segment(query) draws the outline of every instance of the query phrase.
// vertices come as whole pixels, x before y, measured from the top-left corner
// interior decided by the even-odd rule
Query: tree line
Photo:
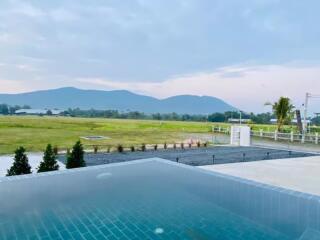
[[[15,150],[14,161],[11,167],[7,171],[7,176],[13,176],[17,175],[30,174],[32,173],[30,164],[29,163],[25,148],[21,146]],[[48,144],[44,152],[42,161],[40,163],[37,169],[38,173],[44,172],[55,171],[59,169],[59,166],[57,160],[57,149],[53,148],[51,144]],[[71,152],[68,152],[67,155],[66,168],[69,169],[81,167],[85,167],[86,165],[84,158],[84,151],[82,143],[78,140],[73,147]]]
[[[78,108],[73,109],[69,109],[63,112],[62,115],[74,117],[94,117],[105,118],[128,119],[156,120],[165,120],[182,121],[211,122],[227,122],[231,118],[240,118],[240,113],[235,111],[228,111],[224,113],[214,113],[206,115],[202,114],[179,114],[174,112],[172,113],[162,113],[146,114],[142,112],[136,111],[121,112],[116,110],[97,110],[93,109],[87,110],[82,110]],[[263,113],[259,114],[249,113],[242,113],[242,118],[250,119],[253,123],[264,124],[270,123],[270,119],[274,118],[274,114],[270,113]]]
[[[5,115],[11,115],[15,114],[15,111],[22,109],[30,109],[32,108],[28,105],[22,105],[24,106],[16,105],[12,106],[7,104],[0,104],[0,114]]]
[[[61,113],[62,116],[81,117],[91,117],[104,118],[127,119],[156,120],[188,121],[203,122],[228,122],[228,119],[233,118],[239,118],[240,116],[239,112],[234,111],[230,111],[223,113],[214,113],[206,115],[202,114],[179,114],[174,112],[172,113],[160,113],[148,114],[141,112],[137,111],[133,111],[121,112],[117,110],[95,110],[97,109],[84,110],[77,108],[73,109],[69,109]],[[270,123],[270,121],[274,115],[270,113],[263,113],[259,114],[249,113],[242,113],[242,117],[247,119],[251,119],[253,123],[264,124]],[[0,115],[11,115],[15,114],[15,111],[21,109],[31,109],[30,105],[23,105],[21,106],[17,105],[11,106],[7,104],[0,104]],[[48,110],[48,115],[52,115],[49,112]]]
[[[101,118],[130,119],[153,120],[191,121],[198,122],[228,122],[229,118],[239,119],[241,114],[237,111],[228,111],[224,113],[212,113],[207,115],[201,114],[179,114],[174,112],[172,113],[160,113],[148,114],[137,111],[131,111],[123,112],[116,110],[95,110],[97,109],[83,110],[78,108],[72,109],[71,108],[61,113],[62,116],[81,117],[94,118],[92,117]],[[270,119],[279,119],[278,125],[282,126],[284,124],[289,123],[293,116],[294,107],[291,103],[291,99],[282,97],[278,101],[273,104],[269,103],[272,107],[272,113],[258,113],[260,114],[242,112],[242,119],[250,119],[251,123],[260,124],[270,124]],[[19,106],[20,105],[11,106],[7,104],[0,104],[0,114],[5,115],[10,115],[14,114],[16,110],[23,109],[31,109],[31,107],[27,105]],[[311,119],[312,125],[320,125],[320,116]],[[51,115],[49,110],[47,115]],[[280,118],[276,117],[280,115]]]

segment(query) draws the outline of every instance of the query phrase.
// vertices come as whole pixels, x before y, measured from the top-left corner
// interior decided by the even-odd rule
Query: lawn
[[[115,146],[119,144],[126,146],[142,144],[143,143],[150,144],[179,141],[184,140],[188,134],[202,134],[211,132],[211,123],[163,121],[135,120],[102,119],[94,118],[49,117],[26,116],[0,116],[0,154],[13,153],[18,146],[24,146],[29,151],[42,151],[48,142],[60,149],[65,149],[69,148],[82,136],[91,136],[98,135],[111,137],[110,139],[98,140],[93,141],[81,139],[86,148],[93,148],[92,145]]]
[[[71,148],[75,141],[79,140],[81,136],[106,136],[111,139],[97,140],[87,140],[81,139],[85,147],[92,150],[94,145],[102,145],[98,148],[105,148],[114,147],[120,144],[126,147],[133,145],[150,144],[158,144],[178,142],[186,139],[191,136],[196,138],[198,136],[209,135],[213,126],[218,126],[227,127],[231,125],[223,123],[186,122],[168,121],[134,120],[105,119],[101,118],[82,118],[60,117],[17,116],[0,116],[0,154],[4,154],[13,153],[16,148],[23,145],[29,151],[41,151],[45,148],[46,144],[50,143],[60,149],[66,149]],[[274,132],[276,125],[261,125],[253,124],[249,126],[254,130],[261,129]],[[290,132],[291,126],[285,126],[286,130]]]

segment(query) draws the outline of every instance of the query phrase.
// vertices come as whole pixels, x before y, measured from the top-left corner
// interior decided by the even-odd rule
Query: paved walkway
[[[307,143],[303,144],[295,142],[294,143],[287,141],[276,141],[269,139],[255,137],[251,139],[252,141],[252,146],[257,146],[262,147],[273,148],[292,151],[298,151],[307,152],[320,153],[320,144],[316,145],[316,144]],[[229,144],[230,140],[230,136],[225,134],[215,133],[213,135],[213,141],[217,144]]]
[[[290,159],[272,160],[238,163],[202,166],[200,168],[235,176],[255,181],[289,189],[312,194],[320,195],[320,155],[315,157],[310,157]]]
[[[286,150],[297,151],[307,152],[320,153],[320,144],[316,145],[317,144],[309,144],[311,143],[306,144],[294,143],[277,141],[261,139],[256,138],[252,140],[253,145],[256,146],[260,146],[270,148],[274,148]]]

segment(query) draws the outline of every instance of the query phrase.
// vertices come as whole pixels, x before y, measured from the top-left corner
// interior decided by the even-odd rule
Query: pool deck
[[[320,196],[320,156],[316,156],[314,157],[309,157],[289,159],[274,160],[270,160],[251,162],[235,163],[214,165],[200,166],[200,168],[225,174],[243,178],[262,183],[268,184],[293,190]]]

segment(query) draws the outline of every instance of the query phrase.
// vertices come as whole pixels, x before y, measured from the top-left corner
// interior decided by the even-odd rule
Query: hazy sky
[[[0,0],[0,92],[21,92],[33,90],[71,86],[92,89],[125,89],[161,98],[179,94],[209,95],[219,97],[240,108],[249,111],[264,111],[270,110],[262,105],[267,101],[272,101],[282,95],[290,96],[298,108],[301,106],[306,91],[320,95],[320,13],[320,1],[314,0],[157,0]],[[313,100],[311,104],[314,112],[320,104],[320,100]]]

